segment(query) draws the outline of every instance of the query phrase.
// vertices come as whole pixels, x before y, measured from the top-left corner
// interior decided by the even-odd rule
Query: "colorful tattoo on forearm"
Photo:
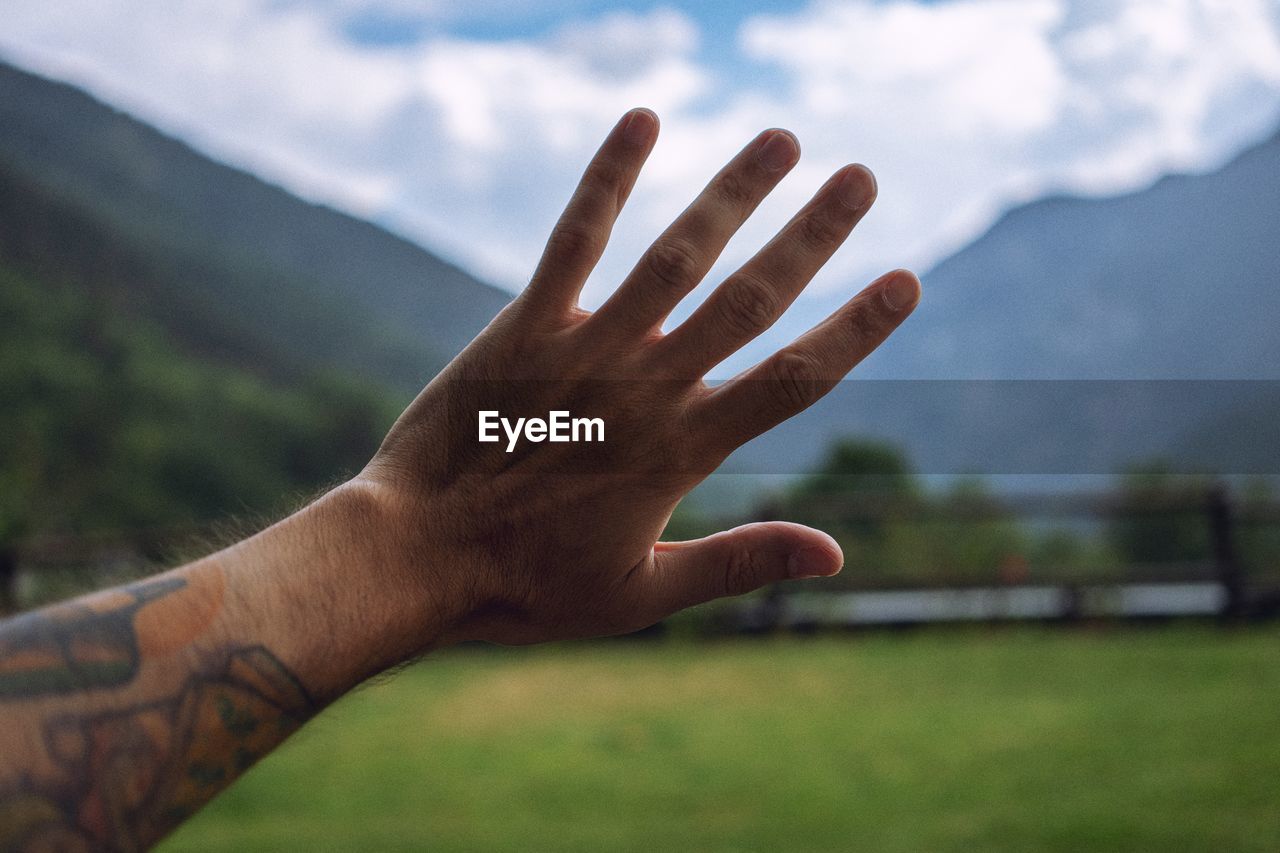
[[[73,692],[123,685],[133,680],[141,661],[133,617],[148,603],[186,586],[186,581],[176,577],[165,577],[126,587],[119,591],[18,616],[0,628],[0,700]]]
[[[145,702],[93,713],[52,713],[41,721],[42,748],[55,771],[46,779],[24,771],[0,789],[0,850],[136,850],[154,842],[194,812],[307,720],[318,707],[297,678],[266,648],[258,645],[203,649],[191,659],[201,661],[176,690]],[[18,618],[0,627],[0,706],[37,697],[53,697],[73,691],[121,689],[136,677],[142,662],[134,619],[145,606],[186,586],[179,578],[161,578],[87,605],[73,604]]]

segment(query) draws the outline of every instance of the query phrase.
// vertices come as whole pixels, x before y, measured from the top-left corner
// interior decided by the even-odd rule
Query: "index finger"
[[[717,387],[691,408],[690,415],[696,429],[724,454],[795,415],[825,396],[848,372],[874,350],[909,316],[920,300],[920,284],[914,273],[897,269],[881,277],[813,329],[741,375]]]
[[[587,167],[571,199],[550,235],[546,247],[524,296],[525,300],[552,311],[567,311],[575,306],[584,284],[604,252],[614,224],[656,140],[658,128],[658,117],[648,109],[638,108],[630,111],[619,120]]]

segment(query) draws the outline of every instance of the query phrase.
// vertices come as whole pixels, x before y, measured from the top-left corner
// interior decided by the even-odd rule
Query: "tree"
[[[921,488],[906,458],[897,448],[881,442],[847,437],[832,445],[818,469],[800,481],[781,501],[787,519],[811,525],[827,531],[839,542],[845,553],[846,564],[855,569],[846,580],[901,568],[901,563],[890,544],[895,526],[901,526],[903,518],[916,514],[921,500]]]
[[[1154,460],[1131,468],[1121,479],[1117,509],[1108,526],[1108,539],[1123,561],[1131,565],[1187,562],[1210,559],[1211,554],[1209,535],[1206,520],[1205,503],[1210,484],[1203,477],[1175,474],[1164,461]]]

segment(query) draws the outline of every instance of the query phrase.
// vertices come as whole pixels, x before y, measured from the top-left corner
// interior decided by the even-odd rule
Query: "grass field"
[[[1181,628],[1099,631],[974,630],[695,645],[653,642],[587,644],[534,650],[466,650],[443,654],[340,702],[170,839],[167,850],[817,850],[1280,850],[1280,630]]]

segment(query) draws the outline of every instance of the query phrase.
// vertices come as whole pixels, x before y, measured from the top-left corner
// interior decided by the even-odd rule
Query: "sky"
[[[299,194],[383,223],[495,284],[517,291],[527,279],[556,218],[598,142],[626,109],[643,104],[660,114],[663,132],[583,301],[590,308],[603,300],[648,244],[734,152],[765,127],[782,126],[798,134],[803,159],[732,243],[700,294],[759,247],[835,169],[848,162],[866,163],[879,178],[877,206],[802,298],[813,305],[837,304],[881,271],[905,265],[921,272],[985,231],[1006,208],[1048,194],[1112,195],[1140,189],[1167,172],[1208,172],[1280,126],[1280,0],[886,0],[676,3],[515,0],[131,0],[3,0],[0,57],[80,86],[224,161],[249,169]],[[764,341],[775,344],[801,331],[782,322]]]

